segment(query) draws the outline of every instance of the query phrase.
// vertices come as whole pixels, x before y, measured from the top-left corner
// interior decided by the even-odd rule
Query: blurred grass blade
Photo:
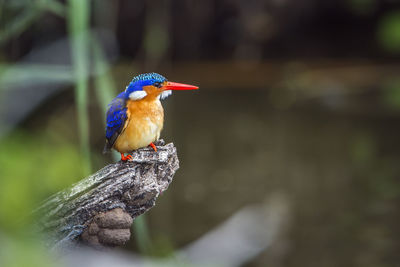
[[[106,120],[106,114],[108,107],[108,105],[111,101],[116,95],[115,83],[112,76],[110,72],[110,67],[104,56],[104,52],[94,36],[92,36],[91,41],[91,46],[93,51],[95,74],[95,81],[94,79],[96,93],[98,102],[103,112],[103,122],[107,121]],[[115,161],[119,160],[120,155],[113,150],[112,156]]]
[[[17,36],[27,29],[37,18],[41,15],[42,11],[34,6],[26,8],[25,9],[25,10],[12,21],[6,25],[2,27],[0,28],[2,28],[0,32],[0,44],[4,43],[4,42],[13,37]]]
[[[147,224],[146,219],[146,218],[143,214],[135,219],[134,222],[133,226],[134,228],[135,236],[139,250],[139,251],[143,254],[149,255],[151,251],[151,242]]]
[[[42,0],[38,1],[34,1],[27,3],[25,3],[23,11],[10,22],[2,26],[0,32],[0,44],[1,44],[12,38],[17,36],[28,29],[45,11],[49,11],[59,16],[64,17],[65,15],[65,6],[61,3],[57,1],[53,0]],[[2,6],[4,7],[4,3]]]
[[[98,43],[94,36],[91,40],[91,45],[93,52],[94,59],[95,77],[95,88],[98,100],[103,112],[104,120],[105,118],[105,114],[107,110],[107,106],[110,102],[116,95],[115,83],[110,72],[110,68],[105,58],[104,53],[101,47]]]
[[[88,91],[89,47],[88,29],[89,27],[89,17],[90,13],[88,0],[68,0],[68,11],[67,22],[71,45],[73,71],[75,76],[75,95],[77,110],[78,129],[80,138],[81,151],[84,161],[84,173],[89,174],[91,170],[89,138],[89,125],[88,102]]]
[[[16,65],[0,64],[0,89],[10,89],[11,85],[26,84],[30,84],[38,82],[70,82],[74,81],[74,77],[72,72],[70,66],[61,65],[43,64],[18,64]]]
[[[66,12],[66,8],[65,7],[62,3],[55,0],[42,0],[40,4],[40,7],[57,15],[61,17],[64,17]]]

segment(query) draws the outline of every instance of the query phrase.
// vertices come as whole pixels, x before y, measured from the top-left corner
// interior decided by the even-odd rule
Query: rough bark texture
[[[172,143],[165,145],[163,140],[159,140],[156,144],[158,151],[154,152],[152,148],[143,148],[136,151],[132,155],[134,160],[127,162],[118,162],[107,166],[90,176],[73,185],[69,188],[57,193],[45,201],[35,212],[39,213],[41,218],[38,224],[39,230],[47,233],[49,237],[48,246],[57,248],[75,245],[79,237],[83,232],[82,239],[91,244],[95,245],[99,242],[100,244],[113,246],[122,244],[128,240],[130,236],[129,228],[135,218],[153,207],[158,196],[168,188],[179,165],[176,149]]]

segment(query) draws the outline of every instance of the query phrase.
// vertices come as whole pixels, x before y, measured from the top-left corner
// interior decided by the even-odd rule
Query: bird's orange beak
[[[165,90],[195,90],[199,88],[199,87],[191,85],[179,83],[174,82],[170,82],[168,81],[164,86]]]

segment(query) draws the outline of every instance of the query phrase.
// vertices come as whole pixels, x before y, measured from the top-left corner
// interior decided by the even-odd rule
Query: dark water
[[[270,92],[261,90],[223,91],[204,90],[194,93],[176,93],[165,103],[166,121],[163,136],[168,141],[173,141],[178,148],[181,166],[172,185],[148,216],[153,236],[165,236],[177,249],[198,238],[244,206],[262,202],[272,194],[278,192],[286,197],[290,205],[290,219],[288,228],[273,246],[251,261],[248,266],[350,266],[396,266],[399,260],[398,251],[400,247],[398,224],[400,185],[400,160],[399,125],[400,113],[379,110],[369,96],[357,96],[357,108],[361,102],[361,109],[354,109],[353,100],[344,97],[345,103],[320,99],[304,100],[283,105],[274,103]]]

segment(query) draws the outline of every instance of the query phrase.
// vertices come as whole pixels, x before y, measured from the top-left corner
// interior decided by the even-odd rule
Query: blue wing
[[[116,140],[120,134],[123,130],[127,117],[126,101],[124,97],[124,91],[112,100],[112,102],[107,106],[109,107],[106,116],[107,116],[106,121],[107,121],[106,130],[106,144],[103,152],[105,152],[112,148]]]

